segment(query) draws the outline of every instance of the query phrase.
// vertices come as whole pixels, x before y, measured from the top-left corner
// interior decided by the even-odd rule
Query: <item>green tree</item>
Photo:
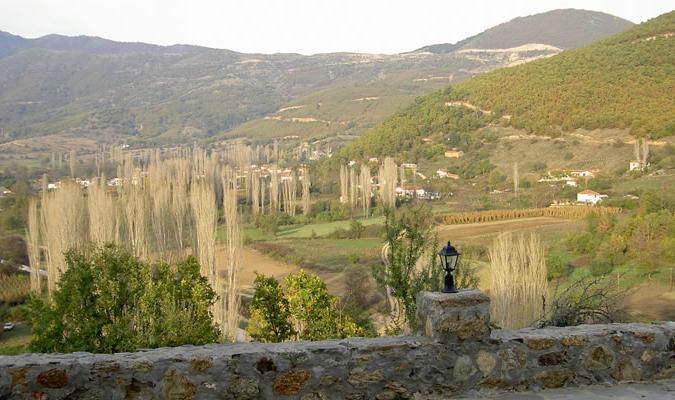
[[[247,330],[251,337],[255,340],[263,342],[279,342],[288,340],[296,334],[290,321],[291,316],[288,302],[278,282],[275,278],[265,276],[257,273],[254,283],[255,291],[250,307],[250,318]]]
[[[362,235],[365,230],[365,228],[362,223],[357,220],[352,219],[350,222],[350,230],[349,235],[351,239],[360,239]]]
[[[89,253],[70,251],[66,254],[67,268],[51,301],[38,298],[31,300],[30,307],[34,335],[30,350],[40,352],[62,352],[85,351],[104,353],[131,351],[140,348],[210,343],[219,340],[219,330],[212,322],[212,316],[209,310],[216,300],[216,295],[205,278],[199,274],[199,263],[191,257],[173,266],[162,263],[150,265],[138,260],[127,252],[113,245],[109,244],[91,249]]]
[[[357,326],[350,317],[342,313],[338,306],[338,299],[328,293],[325,283],[318,276],[301,271],[288,275],[285,279],[285,292],[281,289],[277,281],[272,277],[265,277],[259,274],[255,282],[255,293],[250,309],[251,316],[247,330],[254,339],[269,342],[278,342],[288,340],[320,340],[334,338],[342,338],[363,335],[364,331],[361,327]]]
[[[432,233],[432,215],[429,207],[420,203],[402,207],[397,211],[389,209],[385,211],[385,240],[389,250],[387,254],[387,266],[376,266],[373,271],[376,280],[383,287],[391,288],[393,295],[403,311],[405,319],[411,330],[416,328],[416,297],[419,292],[425,290],[439,290],[444,273],[437,256],[438,242]]]

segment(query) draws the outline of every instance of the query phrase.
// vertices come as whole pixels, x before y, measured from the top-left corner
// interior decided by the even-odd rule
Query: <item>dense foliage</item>
[[[675,52],[675,12],[671,12],[599,42],[580,49],[567,51],[555,56],[514,67],[501,69],[478,76],[459,84],[417,99],[413,104],[398,112],[365,133],[361,138],[345,147],[341,154],[341,159],[360,159],[390,155],[412,162],[442,156],[444,149],[456,147],[465,151],[476,150],[492,139],[476,129],[497,121],[497,116],[509,116],[498,121],[541,135],[558,136],[561,129],[629,128],[634,135],[656,137],[671,135],[675,130],[675,116],[672,111],[675,107],[675,65],[672,59]],[[470,178],[490,172],[492,168],[485,155],[472,151],[463,158],[454,162],[453,170],[464,178]],[[466,102],[485,110],[493,111],[493,115],[458,105],[448,106],[448,102]],[[432,138],[431,142],[424,142],[422,138]]]
[[[511,125],[540,134],[555,135],[557,131],[552,127],[560,127],[564,130],[579,128],[630,128],[633,134],[639,136],[661,137],[673,134],[675,130],[675,96],[675,64],[672,59],[675,52],[675,12],[670,12],[604,40],[580,49],[564,52],[554,57],[511,68],[503,69],[479,76],[458,85],[455,99],[468,101],[482,108],[491,110],[502,115],[511,115]]]
[[[288,275],[285,279],[285,289],[282,289],[276,279],[258,274],[255,280],[255,292],[250,308],[250,317],[247,331],[254,340],[266,342],[279,342],[289,340],[318,340],[356,336],[363,336],[364,330],[355,324],[350,317],[342,313],[338,306],[338,299],[328,293],[325,283],[318,276],[301,271]]]
[[[628,218],[620,219],[613,215],[603,215],[589,214],[588,219],[588,226],[586,230],[573,234],[568,238],[567,243],[569,250],[579,254],[593,254],[590,270],[594,275],[604,275],[612,271],[615,267],[629,263],[658,268],[675,265],[675,198],[666,193],[645,192],[641,195],[639,208]]]
[[[372,157],[392,156],[396,157],[405,154],[406,161],[414,161],[442,156],[447,145],[453,145],[457,147],[467,149],[474,146],[480,142],[480,138],[467,134],[484,126],[494,118],[490,115],[461,106],[449,106],[445,104],[459,95],[450,87],[422,98],[417,98],[413,104],[395,114],[367,132],[358,140],[345,147],[340,154],[342,158],[361,159]],[[424,137],[429,137],[433,140],[429,142],[422,141]]]
[[[85,351],[104,353],[131,351],[140,348],[150,348],[188,344],[200,345],[219,340],[219,330],[213,325],[210,309],[216,299],[216,294],[199,272],[199,264],[191,257],[173,266],[163,263],[149,265],[111,244],[90,250],[88,254],[71,251],[66,256],[68,266],[51,301],[37,298],[30,303],[34,335],[30,350],[40,352],[62,352]]]
[[[391,288],[391,292],[402,311],[401,316],[394,316],[391,329],[405,329],[405,322],[411,330],[416,328],[416,295],[423,290],[429,290],[436,291],[440,289],[443,275],[443,270],[435,253],[438,247],[438,242],[433,235],[431,208],[418,204],[410,206],[404,206],[397,210],[387,210],[385,214],[385,241],[388,246],[387,259],[387,266],[377,266],[374,270],[375,278],[381,286]]]

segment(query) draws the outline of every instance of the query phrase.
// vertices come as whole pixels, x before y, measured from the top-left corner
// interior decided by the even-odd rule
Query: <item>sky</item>
[[[376,53],[394,53],[410,51],[429,44],[455,42],[513,18],[561,8],[578,8],[605,12],[636,22],[641,22],[674,9],[674,0],[643,0],[635,1],[607,0],[475,0],[465,1],[441,0],[169,0],[0,0],[0,30],[31,38],[53,33],[73,36],[90,35],[120,41],[137,41],[163,45],[192,44],[251,53],[291,52],[309,54],[342,51]]]

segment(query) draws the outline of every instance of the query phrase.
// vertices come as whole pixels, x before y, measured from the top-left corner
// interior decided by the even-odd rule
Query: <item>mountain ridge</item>
[[[64,133],[93,136],[118,135],[140,141],[188,142],[199,138],[228,137],[270,138],[288,136],[307,138],[340,135],[358,135],[418,96],[490,70],[555,54],[558,50],[516,51],[503,53],[395,54],[326,53],[309,56],[290,53],[268,54],[249,54],[232,51],[179,45],[161,46],[139,43],[122,43],[94,37],[69,37],[50,35],[35,39],[26,39],[6,33],[0,37],[0,143],[28,137]],[[308,107],[288,111],[288,118],[277,118],[276,111],[285,106],[296,106],[301,104]],[[353,101],[368,97],[369,101]]]
[[[454,43],[437,44],[425,46],[414,51],[419,52],[446,53],[469,48],[482,48],[486,49],[509,48],[530,43],[542,43],[565,49],[572,49],[609,35],[617,33],[634,25],[632,22],[609,14],[595,11],[572,9],[558,9],[528,16],[518,17],[488,29],[480,33]],[[531,41],[531,37],[539,37],[539,41]]]

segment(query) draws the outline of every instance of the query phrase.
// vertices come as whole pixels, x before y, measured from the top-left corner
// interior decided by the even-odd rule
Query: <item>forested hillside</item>
[[[502,115],[510,115],[512,126],[540,134],[554,135],[558,127],[567,130],[578,128],[630,128],[632,134],[639,136],[662,137],[675,133],[675,38],[675,12],[670,12],[612,37],[581,49],[569,51],[548,59],[540,60],[521,66],[499,70],[477,77],[458,85],[454,100],[463,100]]]
[[[357,158],[405,154],[407,159],[415,160],[441,154],[443,148],[450,146],[467,148],[487,139],[469,133],[492,122],[511,125],[541,135],[558,136],[561,130],[607,128],[630,128],[632,135],[656,138],[675,134],[675,21],[675,12],[671,12],[602,41],[577,50],[571,50],[549,58],[484,74],[419,99],[405,109],[398,112],[367,132],[343,150],[342,157]],[[428,137],[433,140],[421,140]]]

